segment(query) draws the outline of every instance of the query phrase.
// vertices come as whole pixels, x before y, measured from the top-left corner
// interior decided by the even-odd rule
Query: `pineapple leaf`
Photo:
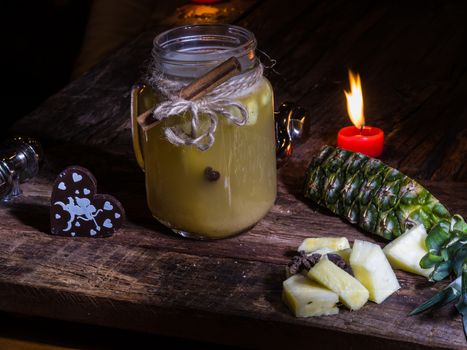
[[[467,247],[465,244],[457,253],[455,257],[454,256],[453,269],[456,276],[460,276],[462,274],[462,270],[466,261],[467,261]]]
[[[438,307],[444,305],[453,301],[461,295],[461,278],[459,277],[449,285],[445,288],[434,295],[429,299],[410,312],[408,316],[412,316],[418,314],[434,307]]]
[[[450,261],[442,261],[441,263],[437,264],[434,270],[430,275],[429,280],[436,282],[440,281],[449,276],[452,270],[452,262]]]
[[[464,220],[460,215],[456,214],[457,215],[454,215],[451,221],[451,229],[457,231],[459,231],[465,234],[467,234],[467,224]]]
[[[464,332],[465,337],[467,338],[467,265],[465,262],[462,267],[462,276],[460,276],[461,280],[461,296],[459,299],[458,303],[456,304],[456,308],[458,311],[462,316]]]
[[[441,257],[442,257],[444,261],[449,261],[450,257],[449,253],[447,248],[442,248],[440,254],[441,252]]]
[[[462,241],[456,236],[455,236],[446,244],[444,249],[446,250],[449,257],[451,257],[457,254],[457,253],[465,244],[466,243]]]
[[[436,265],[444,260],[443,256],[439,256],[431,253],[427,253],[420,261],[420,267],[425,268],[423,269],[428,269]]]
[[[450,223],[446,220],[441,220],[431,229],[426,240],[426,245],[430,253],[438,254],[445,243],[449,240],[450,236]]]

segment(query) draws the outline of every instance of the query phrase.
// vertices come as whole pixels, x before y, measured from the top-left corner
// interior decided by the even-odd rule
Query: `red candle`
[[[339,130],[337,140],[337,146],[341,148],[361,153],[373,157],[377,157],[381,155],[383,150],[384,136],[384,132],[379,128],[368,126],[363,127],[363,129],[359,129],[354,126],[348,126]]]
[[[337,140],[337,146],[341,148],[361,153],[373,157],[377,157],[381,155],[383,150],[384,136],[384,132],[378,128],[369,126],[365,126],[364,110],[363,105],[363,94],[362,92],[360,76],[349,70],[350,91],[344,91],[347,99],[347,108],[349,116],[354,125],[352,126],[345,127],[339,130]]]

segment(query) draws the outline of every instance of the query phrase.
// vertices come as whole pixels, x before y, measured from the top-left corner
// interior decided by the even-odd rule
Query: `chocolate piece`
[[[119,201],[110,195],[100,194],[96,194],[97,186],[96,180],[89,170],[78,166],[73,166],[67,168],[60,173],[55,182],[52,190],[50,215],[51,225],[51,234],[76,237],[105,237],[110,236],[114,233],[122,226],[124,218],[124,210]]]

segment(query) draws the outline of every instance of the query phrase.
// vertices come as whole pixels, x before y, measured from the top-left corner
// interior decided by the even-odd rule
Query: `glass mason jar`
[[[150,211],[157,220],[184,237],[203,239],[212,239],[228,237],[249,229],[265,216],[275,202],[277,187],[276,176],[275,131],[272,87],[268,80],[262,76],[257,83],[245,90],[239,90],[229,98],[244,105],[249,113],[246,125],[238,126],[219,115],[214,144],[204,152],[193,146],[175,145],[168,141],[164,133],[164,128],[176,126],[185,129],[190,128],[191,118],[189,113],[164,119],[143,135],[136,122],[136,117],[161,102],[164,98],[158,89],[142,84],[136,85],[132,91],[132,103],[131,107],[134,151],[139,164],[145,173],[147,201]],[[241,74],[231,79],[241,79],[242,75],[260,64],[255,56],[256,40],[252,33],[240,27],[231,25],[192,25],[175,28],[158,35],[154,40],[153,57],[160,72],[170,79],[188,84],[234,55],[241,64]]]

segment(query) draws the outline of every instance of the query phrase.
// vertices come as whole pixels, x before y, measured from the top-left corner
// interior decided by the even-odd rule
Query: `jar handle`
[[[144,172],[145,165],[144,162],[144,157],[142,149],[141,138],[142,133],[138,123],[136,119],[138,115],[139,110],[138,105],[139,96],[142,90],[147,86],[141,83],[138,83],[133,86],[131,90],[131,109],[130,113],[131,117],[131,127],[133,148],[136,159],[138,164]]]

